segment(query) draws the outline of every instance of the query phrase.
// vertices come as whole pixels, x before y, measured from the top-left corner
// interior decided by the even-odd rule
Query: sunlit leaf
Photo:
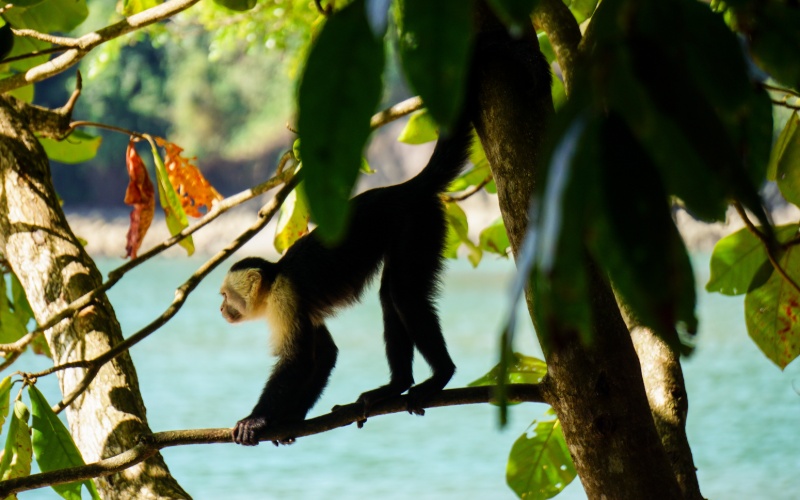
[[[72,467],[84,466],[85,463],[67,428],[53,411],[41,392],[34,385],[28,385],[28,392],[31,402],[32,421],[31,426],[33,451],[38,465],[42,472],[47,472]],[[81,485],[85,483],[91,493],[94,485],[90,485],[91,481],[86,481],[51,486],[59,495],[68,500],[81,500]],[[92,493],[93,498],[98,498],[96,490]]]
[[[384,58],[383,42],[373,35],[366,18],[364,0],[356,0],[327,19],[308,56],[298,91],[298,127],[302,140],[299,145],[305,178],[305,186],[311,211],[318,226],[316,233],[331,242],[342,236],[346,224],[348,201],[360,168],[364,146],[371,130],[370,119],[380,99]]]
[[[531,427],[512,446],[507,466],[506,479],[509,486],[520,498],[536,500],[553,498],[573,481],[577,474],[566,444],[560,422],[556,418],[532,423]],[[553,414],[551,409],[548,413]]]
[[[232,10],[239,11],[245,11],[253,9],[257,3],[257,0],[213,0],[217,4]]]
[[[34,98],[34,84],[24,85],[26,86],[16,88],[8,92],[8,94],[19,100],[27,103],[31,103]]]
[[[188,158],[181,155],[183,149],[176,144],[157,137],[155,142],[165,150],[165,164],[169,180],[176,192],[180,200],[182,208],[187,215],[198,218],[204,216],[200,209],[204,207],[206,211],[210,210],[215,202],[223,198],[204,177],[194,162],[197,158]]]
[[[436,123],[426,109],[422,109],[411,113],[408,121],[398,137],[399,142],[410,144],[420,144],[435,141],[438,137],[438,129]]]
[[[165,214],[166,222],[171,235],[175,235],[181,232],[184,228],[188,227],[188,219],[183,209],[178,195],[169,180],[166,168],[157,150],[154,141],[151,144],[151,150],[156,168],[156,173],[159,196],[159,202]],[[189,236],[181,240],[179,244],[187,250],[188,255],[194,254],[194,246],[192,236]]]
[[[716,292],[726,295],[738,295],[745,294],[752,286],[754,277],[768,264],[768,257],[763,242],[750,232],[746,227],[719,240],[714,248],[710,262],[710,278],[705,288],[709,292]],[[797,236],[800,229],[800,224],[792,224],[775,228],[777,238],[781,242],[785,242]]]
[[[125,16],[129,16],[140,12],[163,3],[163,0],[123,0],[118,2],[117,7],[119,13]],[[253,1],[255,4],[255,0],[251,0]]]
[[[481,231],[479,238],[479,246],[482,250],[500,255],[507,258],[510,247],[510,244],[505,225],[501,217]]]
[[[24,403],[16,400],[6,438],[5,446],[0,466],[0,480],[6,480],[30,475],[32,459],[32,449],[30,431],[28,424],[30,413]]]
[[[281,207],[279,216],[276,228],[276,232],[273,244],[277,251],[282,254],[300,238],[308,233],[308,226],[310,215],[305,195],[301,184],[289,194]]]
[[[102,141],[102,137],[88,134],[80,130],[75,130],[67,137],[61,141],[40,137],[39,140],[46,152],[48,157],[52,160],[68,164],[75,164],[87,161],[95,157]]]
[[[21,7],[7,10],[3,15],[12,25],[18,28],[32,29],[42,33],[61,32],[68,32],[78,27],[88,16],[89,12],[85,0],[45,0],[28,7]]]
[[[155,205],[155,199],[154,188],[146,168],[141,158],[135,148],[135,144],[132,139],[128,145],[126,155],[126,163],[129,180],[124,200],[126,204],[133,206],[130,216],[130,223],[126,241],[126,257],[135,258],[154,217]]]
[[[540,383],[547,372],[547,368],[545,362],[537,358],[514,352],[510,358],[508,366],[505,371],[506,375],[506,383],[510,384],[521,383],[533,384]],[[486,374],[482,377],[468,384],[468,386],[474,386],[497,385],[500,381],[500,377],[503,371],[499,365],[494,367]]]
[[[397,3],[398,9],[397,21],[400,32],[399,42],[401,61],[408,81],[421,98],[437,123],[445,129],[449,129],[458,117],[465,94],[472,34],[473,12],[473,2],[469,0],[439,0],[432,2],[425,0],[402,0]]]
[[[7,288],[4,273],[0,273],[0,343],[10,343],[18,340],[27,333],[26,324],[22,321],[20,317],[15,314],[12,308],[12,304],[9,300],[6,292]]]
[[[564,2],[572,13],[578,23],[581,23],[590,17],[593,13],[600,0],[564,0]]]
[[[776,145],[776,149],[781,148],[780,156],[775,159],[775,175],[778,187],[786,200],[800,207],[800,127],[798,124],[797,113],[795,113],[784,130],[784,132],[788,131],[786,135],[781,134],[779,140],[783,140]]]
[[[468,222],[465,213],[457,203],[453,202],[445,203],[446,219],[449,225],[457,236],[461,244],[465,245],[468,249],[468,259],[475,268],[478,265],[482,257],[482,250],[471,241],[468,234]]]
[[[800,292],[778,272],[772,272],[767,282],[757,288],[749,290],[745,297],[745,317],[749,335],[769,359],[782,369],[800,355]],[[793,245],[784,251],[778,261],[781,267],[797,284],[800,279],[800,247]]]
[[[0,383],[0,429],[3,426],[9,414],[10,406],[10,393],[12,385],[11,376],[6,376]]]

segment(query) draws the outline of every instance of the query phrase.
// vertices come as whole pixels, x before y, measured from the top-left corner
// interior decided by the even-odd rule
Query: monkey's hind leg
[[[363,404],[365,416],[372,405],[382,400],[397,396],[403,393],[414,383],[412,370],[413,354],[413,343],[395,307],[391,287],[392,264],[387,262],[384,267],[383,276],[379,293],[383,312],[385,350],[391,373],[390,383],[376,389],[362,393],[356,401]]]

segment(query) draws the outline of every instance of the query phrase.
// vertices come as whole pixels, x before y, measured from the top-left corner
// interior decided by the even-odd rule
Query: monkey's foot
[[[259,435],[267,428],[268,423],[265,417],[254,416],[250,416],[239,421],[232,430],[232,438],[235,443],[246,446],[255,446],[259,444]]]
[[[293,444],[296,440],[295,436],[290,438],[286,438],[272,441],[273,445],[277,447],[281,445],[289,445]]]

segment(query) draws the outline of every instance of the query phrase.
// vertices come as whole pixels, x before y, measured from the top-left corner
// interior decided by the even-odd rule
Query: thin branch
[[[74,39],[65,38],[61,41],[71,44],[70,48],[62,54],[22,73],[0,80],[0,94],[33,83],[41,81],[57,74],[77,63],[94,48],[112,39],[116,38],[170,17],[189,8],[200,0],[170,0],[126,18],[114,24]]]
[[[80,47],[80,43],[78,39],[70,37],[66,37],[56,36],[39,32],[31,29],[12,29],[13,34],[18,37],[30,38],[55,45],[59,45],[63,47],[72,48],[76,48]]]
[[[63,400],[54,406],[53,410],[58,413],[74,401],[80,394],[86,390],[103,365],[129,349],[168,322],[181,308],[190,294],[205,277],[232,254],[263,229],[278,211],[284,200],[299,182],[299,175],[295,175],[288,180],[271,201],[259,211],[257,221],[221,251],[207,261],[182,285],[176,290],[174,299],[165,311],[148,325],[99,356],[91,360],[68,363],[53,367],[31,376],[36,377],[43,376],[61,370],[77,366],[87,368],[87,372],[71,393],[65,396]]]
[[[232,443],[231,429],[198,429],[192,430],[159,432],[148,436],[143,436],[135,447],[118,455],[83,466],[30,475],[0,482],[0,499],[15,493],[48,486],[78,481],[117,473],[145,460],[164,448],[183,445],[221,443]],[[347,426],[353,423],[363,422],[365,418],[361,404],[348,404],[330,413],[298,423],[277,426],[260,436],[261,441],[278,441],[312,435]],[[432,397],[424,406],[428,408],[494,402],[495,386],[483,386],[445,390]],[[545,402],[541,388],[538,384],[512,384],[507,386],[507,402]],[[371,417],[407,411],[406,396],[399,396],[375,405],[365,417]]]
[[[447,202],[453,202],[462,201],[467,199],[475,194],[485,187],[489,183],[493,180],[493,176],[489,175],[483,180],[478,184],[473,186],[469,189],[465,190],[462,194],[458,195],[443,195],[442,199]]]
[[[753,223],[749,218],[743,206],[737,200],[734,204],[735,209],[744,222],[749,231],[755,235],[762,243],[766,250],[768,258],[774,269],[800,294],[800,287],[797,283],[783,268],[778,261],[775,255],[773,246],[770,241]]]
[[[420,97],[416,96],[405,100],[375,114],[371,119],[370,124],[372,129],[376,129],[390,122],[398,119],[422,108],[424,105]]]
[[[55,53],[63,52],[69,49],[66,47],[50,47],[50,48],[34,51],[28,53],[22,54],[15,56],[6,58],[2,60],[2,64],[5,64],[18,61]]]
[[[229,210],[247,201],[272,189],[287,180],[294,170],[290,169],[262,183],[225,199],[217,204],[201,219],[165,241],[108,273],[109,279],[100,286],[77,299],[68,305],[34,330],[15,342],[7,344],[0,344],[0,352],[21,352],[40,334],[48,329],[53,327],[66,318],[72,316],[91,304],[97,296],[107,291],[117,283],[127,272],[167,249],[175,245]],[[285,155],[279,167],[282,171],[287,161],[293,158]],[[78,364],[70,367],[89,367],[84,364]]]
[[[796,105],[792,104],[788,104],[787,102],[779,100],[774,100],[774,98],[771,102],[776,105],[790,109],[796,110],[800,110],[800,104]]]
[[[121,127],[90,121],[77,121],[71,122],[63,137],[66,137],[79,127],[91,127],[104,129],[143,139],[145,138],[145,134],[130,130]]]
[[[795,91],[791,89],[780,87],[775,86],[761,82],[760,84],[763,89],[769,90],[783,93],[792,95],[796,97],[800,98],[800,92]]]

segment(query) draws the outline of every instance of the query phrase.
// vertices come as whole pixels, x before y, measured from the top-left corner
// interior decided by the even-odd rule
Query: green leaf
[[[25,291],[16,275],[12,271],[9,275],[11,281],[12,301],[15,315],[21,323],[26,326],[31,319],[34,319],[34,313],[28,301]]]
[[[800,141],[800,113],[796,112],[791,114],[779,136],[772,150],[767,173],[767,179],[771,181],[776,181],[780,164],[785,161],[783,159],[787,149],[791,145]],[[790,166],[793,162],[796,166],[798,159],[787,158],[785,165],[782,170],[791,170]]]
[[[143,11],[150,8],[154,7],[163,3],[163,0],[123,0],[122,2],[118,2],[117,7],[118,12],[126,17]],[[255,0],[253,0],[254,4]]]
[[[16,401],[9,426],[3,455],[0,461],[0,480],[6,480],[31,475],[32,451],[30,431],[27,423],[30,414],[26,406],[20,401]]]
[[[469,0],[400,0],[397,4],[399,14],[397,18],[400,32],[399,45],[402,64],[409,83],[421,97],[426,107],[439,125],[446,131],[452,126],[460,113],[466,90],[466,81],[469,64],[473,17],[473,2]]]
[[[468,230],[468,222],[465,213],[457,203],[448,201],[445,205],[445,213],[448,224],[453,230],[457,236],[460,243],[468,247],[468,259],[474,267],[477,267],[482,257],[482,250],[478,247],[469,239]],[[458,246],[454,247],[457,251]]]
[[[717,242],[713,251],[710,262],[710,278],[705,288],[709,292],[717,292],[729,296],[745,294],[751,287],[756,274],[768,263],[768,256],[763,243],[746,228],[744,228],[734,233],[729,235]],[[797,236],[800,229],[800,224],[792,224],[774,228],[779,242],[786,242]]]
[[[311,212],[318,225],[317,231],[325,240],[334,241],[342,235],[346,224],[348,201],[360,167],[365,143],[370,133],[370,119],[380,99],[384,52],[382,41],[374,37],[366,19],[364,0],[356,0],[327,19],[309,54],[300,83],[298,97],[298,126],[302,141],[299,146],[305,174],[305,186]]]
[[[547,370],[545,362],[537,358],[528,356],[514,352],[505,371],[507,384],[521,383],[532,384],[540,383],[546,374]],[[497,365],[482,377],[468,384],[468,386],[477,386],[496,385],[500,383],[500,378],[503,371],[501,366]]]
[[[3,426],[9,413],[10,405],[10,392],[12,385],[11,376],[6,376],[0,383],[0,429]]]
[[[296,241],[301,237],[308,233],[308,225],[310,217],[307,200],[301,184],[289,194],[281,207],[276,229],[276,234],[274,240],[274,246],[277,251],[282,254]]]
[[[31,426],[33,431],[32,436],[33,451],[38,465],[42,472],[47,472],[72,467],[84,466],[85,463],[67,428],[53,411],[41,392],[35,386],[29,385],[28,389],[33,417]],[[68,500],[81,500],[81,485],[85,483],[91,492],[92,488],[86,481],[51,486],[59,495]]]
[[[5,19],[17,28],[23,28],[32,29],[43,33],[62,32],[68,32],[78,27],[88,16],[89,12],[85,0],[45,0],[28,7],[10,9],[4,13]]]
[[[245,11],[253,9],[257,3],[257,0],[213,0],[217,4],[232,10],[239,11]]]
[[[800,51],[800,9],[794,2],[758,2],[758,8],[754,9],[747,5],[742,14],[747,16],[746,21],[749,29],[747,35],[750,49],[757,64],[763,68],[773,77],[780,82],[795,89],[800,90],[800,67],[797,63],[797,55]]]
[[[505,226],[501,217],[493,222],[493,223],[482,230],[479,237],[479,246],[482,250],[500,255],[507,258],[509,254],[510,244]]]
[[[563,0],[564,2],[572,13],[578,23],[581,23],[592,16],[599,1],[600,0]]]
[[[32,103],[34,96],[34,84],[26,85],[25,86],[14,89],[7,93],[12,96],[21,101],[28,103]]]
[[[49,159],[63,163],[70,164],[75,164],[87,161],[95,157],[102,141],[102,137],[91,135],[79,130],[75,130],[67,137],[60,141],[42,137],[38,140],[42,144]]]
[[[458,177],[445,189],[449,192],[455,192],[462,191],[472,186],[477,186],[492,176],[488,161],[485,160],[476,164]]]
[[[398,142],[410,144],[420,144],[435,141],[438,137],[438,131],[436,123],[426,109],[422,109],[411,113],[408,121],[398,137]]]
[[[556,56],[555,51],[550,40],[546,32],[537,33],[537,37],[540,49],[548,63],[548,64],[552,64],[556,60]]]
[[[176,235],[189,225],[188,220],[177,194],[169,180],[166,168],[157,150],[155,143],[151,141],[151,150],[156,168],[156,175],[159,194],[159,202],[165,214],[166,223],[171,235]],[[194,252],[194,246],[192,236],[188,236],[179,243],[187,252],[190,257]]]
[[[508,460],[506,476],[507,484],[520,498],[535,500],[552,498],[562,491],[565,487],[573,481],[577,474],[566,444],[560,422],[556,419],[532,423],[527,432],[520,437],[513,445]],[[547,412],[552,415],[552,409]]]
[[[521,35],[524,24],[530,25],[530,16],[532,12],[539,0],[488,0],[489,5],[491,6],[498,18],[508,26],[513,36],[517,36]]]
[[[766,356],[782,369],[800,355],[800,292],[778,272],[772,272],[768,280],[762,286],[748,291],[745,297],[745,316],[748,332],[750,336]],[[795,244],[784,251],[778,263],[796,283],[800,274],[800,248]]]
[[[785,135],[781,134],[779,141],[783,140],[783,143],[776,144],[776,148],[782,148],[780,155],[775,161],[777,185],[786,200],[795,205],[800,206],[800,126],[798,126],[797,113],[791,118],[783,132],[790,131]]]

